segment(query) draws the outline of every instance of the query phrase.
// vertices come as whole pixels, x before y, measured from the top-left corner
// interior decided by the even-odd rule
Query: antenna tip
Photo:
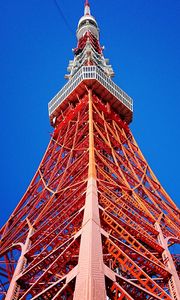
[[[84,15],[90,15],[90,5],[88,0],[85,1],[85,6]]]

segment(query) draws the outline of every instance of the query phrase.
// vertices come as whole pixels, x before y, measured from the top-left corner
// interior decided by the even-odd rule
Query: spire
[[[99,41],[99,30],[98,25],[95,18],[91,15],[90,8],[89,0],[85,0],[84,9],[84,14],[80,19],[78,23],[77,33],[77,37],[78,41],[87,31],[90,31]]]
[[[90,10],[90,5],[88,0],[85,1],[84,15],[84,16],[89,15],[91,15]]]
[[[69,61],[68,71],[70,74],[65,75],[65,78],[69,79],[84,65],[96,65],[103,70],[108,77],[114,76],[114,73],[112,69],[111,65],[108,64],[108,60],[104,58],[102,50],[103,50],[100,44],[99,39],[99,30],[97,22],[95,18],[91,15],[90,8],[89,0],[85,0],[84,5],[84,15],[80,19],[78,23],[76,34],[78,42],[77,47],[73,49],[74,55],[74,60]]]

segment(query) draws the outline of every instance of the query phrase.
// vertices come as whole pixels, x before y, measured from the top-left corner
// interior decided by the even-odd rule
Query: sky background
[[[1,160],[0,179],[0,227],[5,222],[23,195],[39,164],[49,141],[52,130],[49,124],[47,104],[65,83],[64,75],[68,64],[68,60],[73,58],[71,49],[77,46],[75,33],[78,21],[83,13],[84,0],[4,0],[0,0],[0,35],[1,39],[0,50],[0,113],[0,134],[1,138],[0,155]],[[109,58],[116,74],[114,81],[134,99],[134,117],[131,126],[132,131],[145,157],[161,183],[176,203],[180,206],[180,162],[179,158],[180,140],[179,122],[180,110],[180,91],[179,87],[180,75],[180,0],[90,0],[92,14],[96,17],[101,31],[101,44],[105,46],[104,56]]]

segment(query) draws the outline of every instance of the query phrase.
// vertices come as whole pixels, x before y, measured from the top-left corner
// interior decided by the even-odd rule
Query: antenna
[[[85,3],[84,15],[90,15],[91,14],[90,11],[90,5],[88,0],[86,0]]]
[[[90,6],[89,1],[87,0],[85,2],[85,6],[88,5],[86,6]]]

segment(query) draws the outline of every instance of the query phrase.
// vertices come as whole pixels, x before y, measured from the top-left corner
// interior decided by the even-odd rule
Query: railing
[[[49,103],[48,105],[49,111],[49,115],[51,115],[65,98],[72,93],[75,88],[84,80],[91,79],[95,79],[98,81],[113,95],[121,102],[130,110],[133,111],[133,101],[131,97],[130,97],[121,89],[102,71],[96,66],[82,66],[75,74],[64,86]]]

